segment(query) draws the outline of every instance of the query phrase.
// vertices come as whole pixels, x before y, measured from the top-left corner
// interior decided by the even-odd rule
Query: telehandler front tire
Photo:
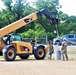
[[[3,53],[4,59],[7,61],[14,61],[16,57],[16,51],[14,47],[9,47],[5,53]]]

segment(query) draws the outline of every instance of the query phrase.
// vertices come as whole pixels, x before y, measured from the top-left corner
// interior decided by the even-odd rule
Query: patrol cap
[[[66,41],[66,38],[63,38],[63,41]]]

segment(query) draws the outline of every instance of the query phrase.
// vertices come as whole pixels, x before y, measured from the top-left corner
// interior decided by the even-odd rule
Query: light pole
[[[56,24],[56,29],[57,37],[59,37],[59,31],[58,24]],[[62,9],[62,5],[60,5],[57,7],[59,13],[60,9],[61,7]],[[58,13],[58,17],[59,19],[59,15]]]
[[[56,29],[57,37],[59,37],[58,25],[56,23]]]

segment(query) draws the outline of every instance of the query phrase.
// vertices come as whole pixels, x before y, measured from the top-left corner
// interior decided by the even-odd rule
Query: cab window
[[[10,39],[10,41],[21,41],[21,36],[19,35],[12,35]]]

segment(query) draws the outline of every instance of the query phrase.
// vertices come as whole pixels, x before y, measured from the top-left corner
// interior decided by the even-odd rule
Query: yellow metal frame
[[[0,40],[0,51],[2,51],[2,50],[6,44],[2,41],[4,40]]]
[[[47,54],[50,48],[50,44],[48,44],[46,48],[46,54]]]
[[[5,35],[10,33],[22,27],[23,26],[24,26],[33,21],[37,19],[37,17],[36,13],[33,13],[29,15],[13,23],[4,27],[0,29],[0,38],[1,38]],[[27,23],[26,24],[25,19],[28,19],[29,18],[33,19]]]
[[[37,19],[38,18],[36,13],[33,13],[29,15],[11,24],[4,27],[0,29],[0,39],[5,35],[10,33],[22,27],[23,26],[24,26],[33,21]],[[21,42],[15,41],[11,43],[15,46],[15,47],[17,50],[17,54],[31,53],[33,53],[32,50],[33,52],[32,47],[32,45],[30,43],[26,42]],[[2,49],[5,45],[5,44],[1,39],[0,43],[1,41],[0,48],[0,52]],[[22,51],[20,47],[22,46],[26,47],[30,50],[28,51],[24,50],[26,51]],[[49,43],[46,49],[46,54],[48,51],[50,46]],[[24,21],[28,19],[32,19],[30,21],[26,22],[27,21]]]
[[[19,54],[32,53],[33,49],[32,51],[32,45],[28,42],[23,42],[13,41],[12,43],[15,47],[17,49],[16,53]],[[27,47],[28,49],[29,50],[24,50],[22,51],[20,47],[22,46],[23,47]]]
[[[36,13],[33,13],[15,22],[4,27],[0,29],[0,44],[1,42],[0,47],[0,52],[6,44],[3,42],[1,38],[5,35],[10,33],[22,27],[23,26],[24,26],[33,21],[37,19],[37,17]],[[24,45],[29,47],[30,49],[29,53],[32,53],[32,50],[29,44],[25,43],[15,42],[16,45],[17,43],[17,48],[16,49],[18,50],[17,53],[28,53],[24,51],[24,52],[19,49],[20,47],[18,46],[23,45],[24,47]],[[32,19],[28,22],[25,22],[26,19],[30,19],[28,18]]]

